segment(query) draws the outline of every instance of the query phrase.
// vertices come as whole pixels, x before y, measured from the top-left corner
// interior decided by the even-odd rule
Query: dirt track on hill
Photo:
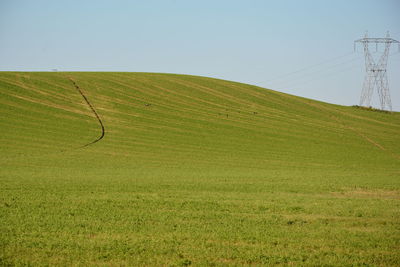
[[[310,106],[314,107],[318,109],[327,111],[331,113],[330,118],[330,119],[335,121],[346,129],[350,130],[351,131],[368,142],[372,145],[391,156],[393,158],[400,160],[400,155],[388,150],[380,144],[372,139],[353,127],[345,123],[338,117],[334,115],[333,116],[334,112],[340,113],[346,115],[348,115],[335,109],[331,109],[315,103],[313,103],[306,101],[301,101],[304,103]]]
[[[103,123],[100,117],[93,106],[89,101],[88,99],[79,86],[71,77],[68,77],[68,79],[72,82],[74,86],[83,98],[94,114],[98,121],[100,125],[101,129],[101,133],[100,137],[95,140],[80,147],[81,148],[83,148],[96,143],[103,139],[105,135],[105,128]]]

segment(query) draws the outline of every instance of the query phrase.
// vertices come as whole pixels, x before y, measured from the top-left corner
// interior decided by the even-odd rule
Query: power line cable
[[[296,86],[302,86],[306,84],[310,84],[308,83],[313,82],[320,80],[320,79],[332,76],[336,76],[337,74],[345,72],[355,68],[358,68],[359,66],[358,64],[354,64],[346,68],[342,69],[332,72],[327,73],[324,75],[319,76],[297,83]],[[288,86],[286,87],[290,87],[292,86]]]
[[[326,64],[348,56],[354,53],[355,52],[351,52],[343,55],[342,55],[329,59],[319,62],[319,63],[304,67],[300,69],[287,73],[279,75],[274,78],[268,80],[265,82],[270,82],[272,81],[279,80],[288,76],[290,76],[304,71],[310,69],[314,68],[318,66]]]
[[[339,63],[314,71],[313,72],[304,74],[293,79],[291,79],[279,82],[276,84],[274,85],[278,85],[278,87],[289,83],[289,84],[297,81],[302,79],[306,77],[313,76],[319,73],[324,72],[328,70],[334,69],[340,66],[342,66],[361,59],[362,58],[361,56],[357,56],[357,57],[351,59],[343,62]]]
[[[324,77],[326,78],[326,76],[336,76],[336,75],[350,70],[359,67],[359,64],[354,64],[347,68],[346,68],[333,72],[327,73],[324,75],[319,76],[315,78],[310,79],[296,84],[296,87],[288,86],[285,88],[292,88],[290,89],[298,88],[298,86],[303,86],[308,83],[317,81]],[[391,55],[395,55],[400,54],[399,52],[390,54]],[[280,89],[284,87],[280,86],[280,88],[275,88],[279,90]]]
[[[270,85],[270,88],[284,87],[289,86],[295,82],[298,83],[302,84],[303,83],[302,79],[311,75],[315,75],[319,73],[323,73],[327,71],[327,69],[330,72],[321,75],[324,76],[330,73],[331,73],[329,70],[334,69],[341,66],[346,65],[357,60],[358,60],[362,59],[362,55],[357,57],[337,64],[309,73],[303,75],[296,78],[285,81],[279,82],[272,87]],[[390,54],[390,56],[400,54],[399,52],[395,52]],[[350,68],[353,68],[357,66],[359,66],[359,64],[356,65],[352,65],[354,66]]]
[[[300,87],[310,83],[315,82],[322,79],[323,78],[334,76],[336,76],[336,75],[350,70],[356,68],[360,67],[359,66],[358,64],[354,64],[346,68],[345,68],[332,72],[326,73],[326,74],[315,77],[313,77],[310,79],[299,82],[294,85],[290,85],[290,84],[284,87],[282,86],[279,88],[295,88],[299,86],[301,86]]]

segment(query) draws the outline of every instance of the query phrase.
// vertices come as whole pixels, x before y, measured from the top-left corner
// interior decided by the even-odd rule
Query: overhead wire
[[[322,73],[319,77],[331,76],[332,73],[339,73],[344,72],[341,70],[332,72],[329,70],[333,70],[339,67],[342,67],[348,64],[363,58],[363,56],[359,55],[349,60],[324,67],[312,72],[307,72],[296,77],[276,82],[278,83],[272,83],[272,86],[267,86],[270,88],[278,88],[291,87],[292,83],[301,84],[308,83],[314,80],[318,80],[321,78],[316,78],[314,77],[310,79],[306,79],[307,77],[314,76],[317,74]],[[327,60],[322,63],[316,64],[311,67],[305,67],[300,70],[296,71],[296,73],[304,72],[305,70],[313,68],[318,65],[327,64],[325,63],[331,62],[344,57],[344,55],[337,57],[330,59],[332,60]],[[359,66],[359,62],[358,64],[354,64],[349,68],[345,68],[345,70],[353,69]],[[399,54],[399,52],[395,52],[390,54],[390,56]],[[349,55],[354,53],[351,53],[346,55]],[[294,72],[291,72],[292,75]],[[326,73],[324,72],[329,71]]]
[[[355,68],[359,68],[359,64],[354,64],[346,68],[343,68],[339,70],[332,72],[325,73],[324,75],[319,75],[318,77],[314,77],[310,79],[304,81],[296,82],[296,86],[298,89],[298,86],[302,86],[311,82],[314,82],[326,77],[335,76],[338,74],[348,71]],[[277,89],[286,88],[293,88],[293,84],[292,86],[289,85],[294,83],[293,82],[293,81],[288,84],[285,85],[287,86],[283,86],[273,87]],[[360,59],[363,57],[359,57],[349,61],[334,65],[337,66],[335,67],[339,66],[347,64],[347,63],[355,60],[356,59]],[[400,54],[399,52],[396,52],[389,54],[389,56],[396,55]],[[314,72],[317,73],[322,71],[317,71],[319,72]],[[332,67],[329,69],[333,69]]]
[[[317,76],[318,77],[313,77],[310,79],[306,80],[296,83],[296,86],[302,86],[306,84],[320,80],[323,78],[334,76],[338,75],[337,74],[345,72],[355,68],[359,68],[359,64],[354,64],[350,66],[349,67],[340,69],[333,72],[329,72],[323,75]],[[293,87],[293,85],[286,85],[285,87],[290,88],[288,87]],[[282,85],[281,88],[283,88]]]
[[[357,56],[343,62],[337,63],[333,65],[329,65],[323,68],[318,69],[314,71],[302,74],[299,76],[272,84],[279,87],[280,87],[283,85],[292,84],[290,83],[297,82],[301,82],[301,80],[307,77],[311,76],[315,76],[316,74],[325,72],[336,68],[341,66],[346,65],[362,58],[361,56]]]
[[[284,78],[307,70],[310,69],[326,64],[337,60],[348,56],[352,54],[354,54],[354,52],[350,52],[345,54],[328,59],[312,65],[307,66],[297,70],[279,75],[264,82],[269,82],[277,80],[280,80]]]
[[[327,70],[333,69],[339,66],[345,65],[354,61],[362,58],[362,56],[358,56],[344,62],[341,62],[332,66],[328,64],[349,56],[350,55],[354,54],[354,51],[345,54],[334,57],[320,62],[315,64],[304,67],[294,71],[282,74],[270,79],[265,81],[265,83],[272,82],[272,86],[269,86],[270,88],[275,87],[282,87],[282,85],[289,84],[302,79],[307,76],[314,75],[323,72]],[[326,65],[327,64],[329,65],[324,68],[308,73],[307,72],[320,66]],[[293,78],[287,78],[295,76]]]

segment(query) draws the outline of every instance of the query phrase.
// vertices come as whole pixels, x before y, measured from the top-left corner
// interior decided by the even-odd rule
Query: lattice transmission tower
[[[369,38],[367,32],[364,37],[364,38],[356,40],[354,43],[354,50],[357,43],[361,43],[364,47],[365,63],[366,75],[364,81],[361,95],[360,100],[360,106],[364,106],[371,107],[371,100],[373,93],[375,87],[376,87],[379,97],[381,108],[383,110],[387,108],[388,110],[392,110],[389,88],[387,73],[387,65],[390,47],[392,43],[399,43],[399,52],[400,50],[400,42],[389,37],[390,36],[388,31],[385,38]],[[370,44],[375,44],[377,54],[379,44],[383,44],[384,49],[381,55],[376,59],[372,56],[370,49]]]

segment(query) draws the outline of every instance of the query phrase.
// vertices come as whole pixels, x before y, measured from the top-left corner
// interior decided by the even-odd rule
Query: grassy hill
[[[329,104],[244,84],[209,78],[183,75],[140,73],[45,73],[0,72],[0,265],[167,265],[182,266],[193,265],[224,266],[277,264],[282,265],[400,265],[400,112],[387,113]]]

